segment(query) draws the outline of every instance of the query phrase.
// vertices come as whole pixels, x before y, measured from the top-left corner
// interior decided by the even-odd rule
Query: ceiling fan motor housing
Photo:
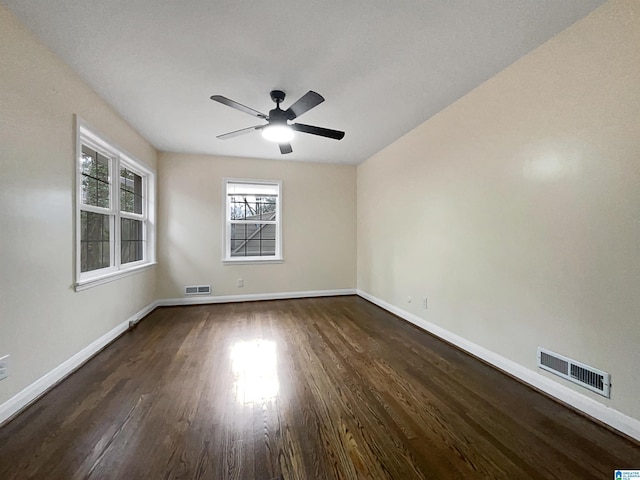
[[[268,119],[270,124],[282,124],[286,125],[288,120],[286,112],[281,110],[279,106],[269,112],[269,119]]]

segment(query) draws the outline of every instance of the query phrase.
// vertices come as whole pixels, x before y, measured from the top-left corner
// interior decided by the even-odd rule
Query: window
[[[276,181],[224,179],[225,202],[225,235],[223,259],[226,262],[282,262],[281,229],[281,182]]]
[[[76,215],[76,290],[81,290],[133,272],[155,263],[154,207],[155,177],[152,171],[99,136],[78,120],[78,139]]]

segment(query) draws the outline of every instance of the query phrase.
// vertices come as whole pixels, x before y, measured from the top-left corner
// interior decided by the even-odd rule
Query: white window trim
[[[74,289],[78,292],[122,278],[152,267],[156,265],[156,176],[155,171],[143,162],[130,155],[107,137],[76,115],[76,145],[74,163],[74,178],[75,192],[74,197],[75,257],[75,280]],[[82,177],[79,166],[79,162],[83,144],[89,146],[110,159],[112,176],[111,183],[119,187],[119,170],[122,165],[143,176],[143,192],[145,192],[142,214],[120,212],[119,193],[112,200],[112,206],[108,209],[81,204],[81,185]],[[81,236],[80,213],[83,210],[113,215],[112,235],[110,241],[110,246],[113,263],[110,267],[87,272],[81,272]],[[146,226],[144,230],[145,250],[143,260],[120,265],[120,251],[118,239],[120,238],[120,218],[131,218],[139,220],[145,220]]]
[[[241,178],[234,178],[224,177],[222,184],[222,202],[224,226],[223,230],[222,253],[222,264],[275,264],[284,262],[282,252],[282,181],[278,180],[251,179]],[[276,206],[277,215],[275,223],[276,227],[276,241],[275,256],[263,257],[259,256],[243,257],[230,257],[230,248],[231,222],[229,218],[229,197],[227,193],[227,185],[230,183],[260,184],[267,185],[277,185],[278,189],[278,194]]]

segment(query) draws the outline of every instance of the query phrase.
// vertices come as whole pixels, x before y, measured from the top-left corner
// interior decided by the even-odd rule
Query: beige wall
[[[184,285],[212,284],[214,295],[241,295],[261,293],[310,291],[332,289],[354,289],[356,281],[356,190],[356,168],[352,166],[220,157],[162,153],[159,158],[158,169],[159,206],[158,233],[159,240],[158,295],[159,299],[184,297]],[[222,190],[224,177],[282,180],[283,218],[283,263],[263,265],[223,265],[221,261],[222,253],[223,225]],[[244,278],[244,288],[235,287],[237,278]]]
[[[11,354],[10,377],[0,382],[0,405],[154,300],[155,279],[153,269],[78,293],[73,291],[74,274],[73,270],[74,238],[73,220],[74,114],[78,114],[130,153],[155,168],[156,152],[53,54],[39,43],[4,6],[0,6],[0,355]]]
[[[358,167],[358,288],[427,320],[526,367],[536,371],[536,347],[542,346],[612,373],[612,400],[575,389],[640,420],[640,383],[637,370],[640,365],[640,83],[640,1],[613,1],[586,17]],[[428,296],[429,310],[422,310],[418,297]]]

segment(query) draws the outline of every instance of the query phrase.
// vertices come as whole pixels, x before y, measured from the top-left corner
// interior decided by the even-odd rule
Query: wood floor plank
[[[640,446],[552,400],[360,298],[324,298],[159,308],[0,430],[0,479],[236,479],[240,480],[347,479],[591,479],[612,478],[615,468],[640,468]]]

